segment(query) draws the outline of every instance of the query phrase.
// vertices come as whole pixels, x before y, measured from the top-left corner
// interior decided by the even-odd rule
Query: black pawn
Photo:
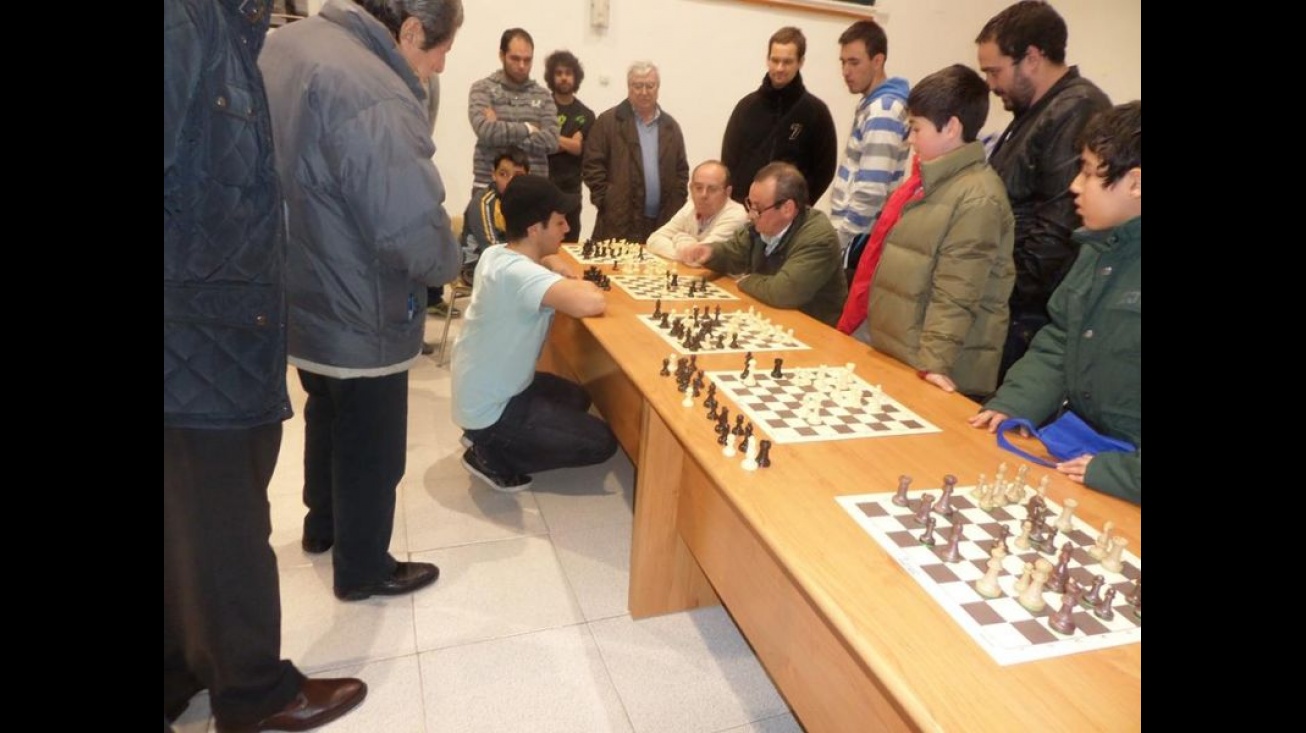
[[[737,436],[743,434],[743,426],[744,416],[742,415],[736,415],[734,426],[731,431],[731,434]]]
[[[731,336],[730,346],[731,349],[735,349],[740,348],[738,341],[738,335],[737,333]]]
[[[672,375],[669,368],[670,359],[665,357],[662,361],[662,366],[659,375],[664,377]]]
[[[729,434],[729,408],[725,406],[722,406],[718,415],[718,423],[715,428],[716,432],[720,433]]]
[[[670,328],[669,317],[669,313],[663,311],[659,325],[660,328],[665,329]]]
[[[655,319],[661,317],[663,312],[662,307],[661,298],[655,300],[655,309],[652,315]]]
[[[905,507],[909,506],[910,502],[907,493],[912,480],[911,476],[905,475],[900,475],[896,492],[891,501],[895,506]]]
[[[953,522],[950,532],[947,547],[943,557],[944,561],[948,563],[953,563],[958,562],[961,558],[960,549],[960,541],[963,535],[962,525],[964,521],[959,515]]]
[[[933,516],[929,516],[925,523],[925,529],[923,534],[918,539],[922,544],[931,547],[936,544],[934,534],[936,526],[936,518]]]
[[[772,445],[772,441],[763,439],[759,444],[759,451],[756,459],[757,463],[760,468],[765,468],[771,466],[771,462],[769,455]]]

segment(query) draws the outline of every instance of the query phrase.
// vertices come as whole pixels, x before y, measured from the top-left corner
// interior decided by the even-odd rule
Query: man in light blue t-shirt
[[[581,386],[553,374],[534,371],[555,310],[577,318],[603,315],[607,305],[602,292],[595,284],[580,279],[556,254],[568,229],[565,216],[580,205],[578,196],[565,194],[544,176],[522,174],[512,179],[503,193],[500,205],[509,242],[489,247],[481,256],[475,271],[476,286],[453,355],[453,417],[472,444],[462,456],[463,467],[497,491],[518,492],[531,486],[530,474],[544,470],[601,463],[616,453],[617,440],[605,422],[589,414],[590,398]]]

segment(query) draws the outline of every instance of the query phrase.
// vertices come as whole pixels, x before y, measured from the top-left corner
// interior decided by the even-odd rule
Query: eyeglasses
[[[657,82],[628,82],[628,87],[633,91],[644,91],[648,92],[657,90],[659,85]]]
[[[761,208],[757,208],[750,199],[746,198],[744,202],[745,207],[750,213],[759,217],[771,209],[778,209],[790,199],[781,198],[772,204]]]

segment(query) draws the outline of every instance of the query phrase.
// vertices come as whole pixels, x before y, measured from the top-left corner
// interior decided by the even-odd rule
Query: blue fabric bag
[[[1049,453],[1059,461],[1067,461],[1086,454],[1094,455],[1104,452],[1134,452],[1137,448],[1128,442],[1099,434],[1072,411],[1066,410],[1056,420],[1040,429],[1033,425],[1029,420],[1021,418],[1008,418],[1000,423],[997,432],[997,441],[999,446],[1039,465],[1053,468],[1056,463],[1031,454],[1012,444],[1006,437],[1007,431],[1023,427],[1042,442]]]

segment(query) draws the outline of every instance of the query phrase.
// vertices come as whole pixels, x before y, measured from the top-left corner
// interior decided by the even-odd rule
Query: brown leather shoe
[[[367,695],[367,686],[363,681],[355,678],[315,679],[305,679],[300,691],[290,703],[280,711],[250,726],[227,727],[220,723],[216,726],[218,733],[258,733],[262,731],[307,731],[338,719],[358,705]]]

